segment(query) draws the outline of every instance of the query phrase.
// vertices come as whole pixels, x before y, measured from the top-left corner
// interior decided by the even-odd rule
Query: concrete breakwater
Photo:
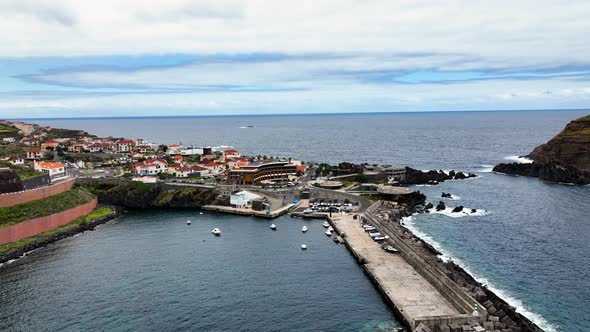
[[[115,207],[110,207],[113,211],[113,213],[96,219],[90,222],[76,226],[54,234],[46,236],[36,236],[35,240],[31,242],[4,252],[0,253],[0,264],[19,258],[27,253],[36,249],[44,247],[48,245],[83,232],[95,229],[98,225],[103,224],[115,218],[120,214],[120,210]]]
[[[505,331],[538,332],[543,330],[528,319],[517,312],[515,308],[510,306],[506,302],[476,280],[459,266],[451,262],[445,263],[437,256],[437,252],[429,245],[400,224],[400,216],[409,215],[412,211],[403,205],[400,206],[378,202],[369,208],[367,215],[371,222],[379,228],[381,232],[391,236],[394,244],[411,263],[416,267],[419,272],[424,273],[422,266],[436,272],[439,277],[444,276],[445,281],[436,287],[445,286],[445,285],[455,289],[459,289],[483,306],[482,310],[486,310],[488,314],[487,320],[482,325],[487,331]],[[439,329],[441,331],[456,331],[451,328],[449,330]],[[407,251],[412,255],[406,255]],[[436,279],[432,282],[437,284]],[[448,284],[447,280],[452,282]]]

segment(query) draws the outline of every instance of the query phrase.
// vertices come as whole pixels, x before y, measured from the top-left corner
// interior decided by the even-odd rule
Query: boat
[[[217,235],[215,236],[220,236],[221,234],[221,232],[219,228],[215,228],[212,230],[212,234]]]
[[[308,231],[308,229],[306,225],[305,224],[302,228],[302,232],[304,232],[304,233]]]
[[[205,213],[201,212],[198,214],[202,215]]]
[[[322,226],[326,228],[330,227],[330,224],[326,221],[324,221],[322,225]]]
[[[383,247],[383,251],[384,249],[387,252],[392,253],[396,254],[394,253],[399,253],[399,250],[390,245]]]
[[[306,250],[307,248],[306,244],[302,244],[301,247],[302,250]]]
[[[187,226],[188,225],[191,225],[192,223],[190,219],[186,221]]]
[[[329,230],[326,230],[325,233],[327,236],[331,236],[332,234],[333,233]]]
[[[275,224],[274,223],[270,225],[270,227],[272,230],[276,230],[277,228]]]
[[[334,230],[334,229],[331,225],[330,227],[329,225],[328,230],[333,232]]]

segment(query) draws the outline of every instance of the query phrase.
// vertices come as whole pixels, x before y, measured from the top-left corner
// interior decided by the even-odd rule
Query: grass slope
[[[0,208],[0,227],[11,225],[27,220],[50,215],[56,213],[72,208],[91,201],[94,197],[91,193],[86,190],[81,188],[77,188],[63,193],[39,200],[7,207]]]

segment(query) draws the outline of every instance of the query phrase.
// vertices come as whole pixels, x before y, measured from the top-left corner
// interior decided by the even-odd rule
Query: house
[[[6,137],[1,140],[5,143],[14,143],[16,141],[14,137]]]
[[[210,170],[206,168],[199,166],[192,166],[192,172],[193,176],[201,177],[210,173]]]
[[[115,151],[121,153],[131,152],[133,148],[134,144],[134,141],[126,139],[121,139],[123,140],[118,140],[115,144]]]
[[[176,144],[171,144],[168,148],[166,152],[169,155],[173,155],[180,154],[180,152],[182,149],[182,147],[180,145]]]
[[[173,163],[168,166],[167,173],[173,175],[176,173],[176,169],[183,167],[184,166],[180,163]]]
[[[225,167],[225,164],[220,162],[211,162],[201,165],[203,167],[210,170],[210,171],[218,173],[219,172],[223,171]]]
[[[230,203],[233,207],[240,208],[245,208],[251,205],[252,201],[260,198],[260,196],[248,191],[240,191],[230,196]]]
[[[65,177],[66,175],[66,169],[64,164],[59,162],[34,162],[34,169],[41,172],[45,173],[49,175],[52,181],[58,178]]]
[[[134,173],[142,175],[154,175],[162,173],[166,173],[168,169],[168,164],[165,160],[161,159],[149,159],[142,162],[138,162],[133,165]]]
[[[32,148],[27,150],[27,159],[32,160],[37,160],[43,158],[43,154],[44,155],[41,149],[37,148]]]
[[[8,158],[8,162],[13,165],[24,165],[25,163],[25,158],[18,156],[13,155]]]
[[[30,138],[31,137],[26,137],[22,139],[21,138],[20,142],[28,146],[35,146],[39,144],[39,143],[38,139]]]
[[[88,145],[86,149],[87,150],[91,153],[101,153],[105,151],[109,148],[109,144],[107,143],[95,143]]]
[[[52,140],[50,140],[41,144],[41,149],[49,151],[53,151],[59,146],[59,142]]]
[[[184,166],[182,167],[176,168],[174,173],[173,174],[175,177],[179,178],[183,178],[188,177],[193,174],[193,168]]]
[[[80,153],[84,151],[86,149],[84,144],[75,144],[68,146],[68,152],[76,153]]]
[[[236,150],[232,149],[228,149],[228,150],[223,151],[224,159],[227,158],[236,158],[241,157],[240,153]]]

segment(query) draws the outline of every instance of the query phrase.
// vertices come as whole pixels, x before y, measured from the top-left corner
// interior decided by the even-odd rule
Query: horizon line
[[[559,111],[590,111],[590,108],[583,108],[573,109],[566,108],[562,109],[523,109],[501,110],[494,110],[490,109],[484,110],[452,110],[430,111],[383,111],[361,112],[329,112],[307,113],[279,113],[257,114],[225,114],[217,115],[213,114],[175,115],[154,115],[136,116],[132,115],[124,116],[115,116],[61,117],[35,117],[13,118],[6,118],[3,120],[77,120],[86,119],[90,120],[103,119],[112,119],[157,118],[183,118],[206,117],[251,117],[274,116],[314,116],[337,115],[364,115],[387,114],[421,114],[444,113],[477,113],[506,112],[536,112]]]

